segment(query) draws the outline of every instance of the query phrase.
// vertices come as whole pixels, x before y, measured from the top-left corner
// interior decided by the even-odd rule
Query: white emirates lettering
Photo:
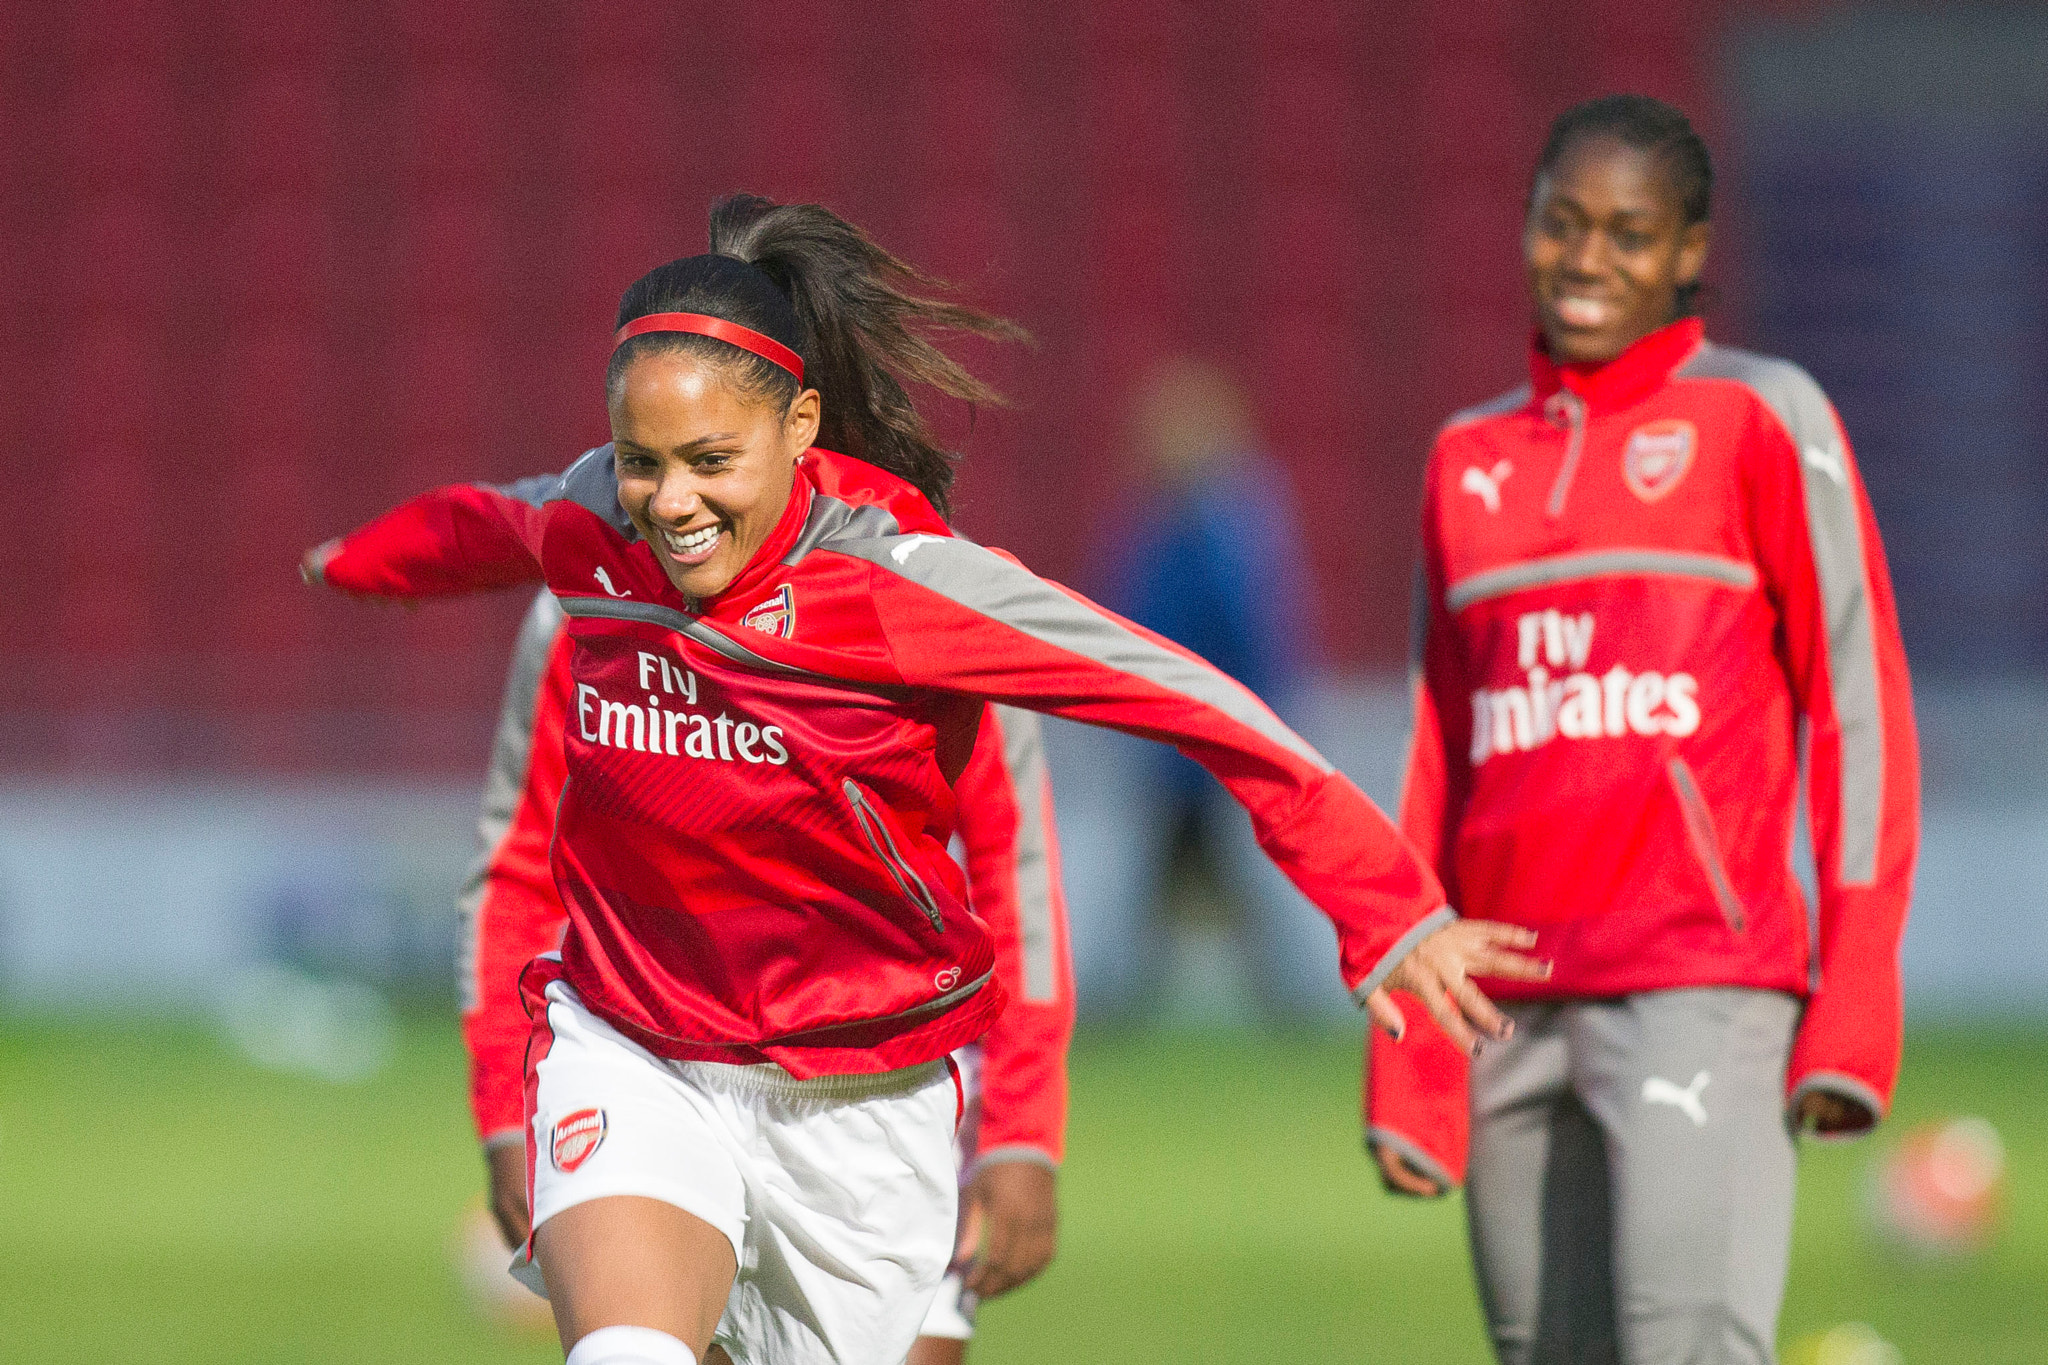
[[[698,681],[694,673],[655,654],[639,652],[638,682],[647,692],[645,704],[607,700],[591,685],[578,683],[576,693],[577,731],[586,742],[625,750],[705,760],[782,766],[789,762],[782,727],[735,718],[726,711],[713,716],[684,709],[698,704]]]
[[[1517,664],[1526,674],[1527,686],[1474,690],[1470,760],[1475,767],[1498,754],[1530,751],[1560,737],[1577,740],[1638,735],[1683,738],[1697,731],[1701,718],[1696,677],[1688,673],[1633,672],[1618,662],[1598,676],[1587,670],[1596,623],[1591,613],[1568,616],[1553,609],[1520,616],[1517,621]]]

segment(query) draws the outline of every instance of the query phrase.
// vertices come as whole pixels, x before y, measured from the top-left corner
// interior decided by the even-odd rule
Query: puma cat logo
[[[1460,485],[1461,490],[1478,496],[1489,512],[1498,514],[1500,507],[1500,484],[1513,473],[1512,462],[1502,459],[1494,465],[1490,471],[1483,471],[1476,466],[1468,466],[1463,475]]]
[[[1705,1126],[1708,1117],[1699,1096],[1710,1082],[1710,1072],[1699,1071],[1688,1086],[1681,1088],[1673,1082],[1657,1076],[1647,1077],[1640,1092],[1644,1102],[1668,1104],[1679,1109],[1697,1126]]]

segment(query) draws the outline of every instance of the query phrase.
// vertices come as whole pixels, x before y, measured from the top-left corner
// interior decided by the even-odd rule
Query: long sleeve
[[[1067,1106],[1067,1051],[1074,1023],[1073,973],[1051,791],[1036,714],[993,705],[986,710],[976,746],[955,788],[972,904],[995,940],[997,975],[1010,999],[1006,1010],[983,1038],[982,1113],[977,1164],[1026,1159],[1056,1165],[1063,1159]]]
[[[1469,1142],[1468,1059],[1434,1022],[1422,1002],[1404,991],[1395,995],[1408,1027],[1398,1043],[1379,1029],[1369,1031],[1364,1096],[1366,1140],[1370,1146],[1388,1148],[1447,1189],[1463,1183]],[[1400,805],[1400,828],[1449,886],[1451,835],[1464,794],[1465,763],[1453,762],[1450,733],[1465,714],[1445,701],[1457,687],[1452,633],[1446,616],[1433,499],[1425,502],[1421,557],[1415,570],[1411,608],[1410,682],[1414,719]]]
[[[569,647],[561,611],[551,594],[541,593],[524,623],[510,664],[479,823],[479,854],[459,898],[465,927],[460,974],[463,1037],[470,1061],[472,1110],[479,1136],[487,1145],[519,1140],[523,1132],[523,1070],[530,1025],[520,1000],[517,978],[531,959],[558,946],[567,920],[548,865],[556,804],[565,779],[563,728],[569,692]]]
[[[961,540],[934,536],[897,536],[839,542],[850,556],[869,561],[871,598],[897,673],[905,683],[1003,702],[1168,742],[1209,770],[1249,812],[1261,846],[1296,886],[1337,924],[1342,978],[1361,1003],[1419,940],[1452,918],[1435,878],[1386,817],[1348,780],[1241,685],[1181,648],[1026,570],[1008,557]]]
[[[1791,373],[1768,416],[1761,408],[1749,443],[1752,529],[1765,582],[1782,621],[1783,659],[1805,725],[1809,806],[1818,891],[1817,981],[1794,1045],[1786,1083],[1791,1104],[1812,1089],[1857,1101],[1875,1123],[1889,1106],[1900,1058],[1903,1009],[1899,954],[1918,843],[1918,756],[1907,666],[1879,533],[1846,436],[1824,394],[1802,372]]]
[[[544,516],[539,495],[545,487],[560,484],[559,476],[546,476],[503,487],[475,484],[446,486],[416,497],[336,541],[321,567],[321,576],[328,585],[356,594],[405,598],[443,596],[540,582],[539,542]]]

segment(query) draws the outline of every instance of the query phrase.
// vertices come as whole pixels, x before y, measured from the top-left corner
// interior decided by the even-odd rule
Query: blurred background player
[[[1055,1173],[1063,1155],[1067,1092],[1066,1052],[1072,1026],[1072,975],[1052,803],[1035,714],[992,706],[955,788],[961,853],[972,903],[997,942],[996,972],[1011,1000],[984,1038],[953,1054],[968,1093],[958,1141],[963,1195],[958,1259],[943,1280],[909,1365],[943,1365],[963,1359],[979,1301],[1028,1282],[1052,1260],[1056,1233]],[[462,892],[465,934],[460,974],[464,1037],[471,1061],[471,1104],[489,1172],[489,1206],[508,1247],[520,1246],[529,1234],[522,1096],[524,1061],[531,1025],[519,1000],[518,977],[531,960],[559,946],[567,922],[547,859],[565,771],[563,724],[572,694],[566,617],[551,593],[543,591],[525,618],[510,663],[479,823],[481,855]]]
[[[1793,1219],[1795,1130],[1845,1136],[1869,1130],[1887,1111],[1899,1061],[1902,1009],[1898,954],[1917,842],[1918,768],[1908,675],[1879,537],[1847,439],[1825,395],[1798,366],[1705,342],[1695,306],[1708,247],[1712,169],[1706,149],[1678,109],[1641,96],[1610,96],[1572,108],[1553,124],[1530,189],[1523,248],[1537,322],[1528,386],[1452,418],[1437,438],[1425,482],[1415,733],[1401,819],[1464,912],[1533,926],[1556,974],[1545,983],[1501,983],[1518,1030],[1471,1063],[1426,1025],[1370,1047],[1369,1142],[1390,1187],[1437,1195],[1467,1178],[1472,1251],[1495,1348],[1502,1362],[1770,1362]],[[1789,863],[1803,743],[1818,888],[1818,943],[1809,944],[1807,904]]]
[[[1427,870],[1361,792],[1235,681],[995,553],[954,537],[942,516],[952,468],[903,387],[907,379],[971,400],[994,395],[922,336],[930,329],[1016,335],[999,319],[911,292],[934,284],[825,209],[736,195],[713,208],[710,254],[669,262],[626,290],[605,383],[614,438],[557,476],[431,491],[307,557],[310,571],[342,590],[403,598],[545,580],[571,619],[573,702],[551,859],[570,923],[560,957],[542,957],[521,982],[535,1025],[526,1067],[532,1264],[543,1277],[571,1365],[822,1360],[890,1365],[908,1352],[956,1244],[956,1167],[950,1149],[965,1099],[948,1051],[983,1034],[1004,1004],[986,928],[965,910],[963,877],[945,853],[956,813],[949,780],[967,760],[987,702],[1005,701],[1168,740],[1201,757],[1254,812],[1263,847],[1340,926],[1342,979],[1383,1028],[1405,1026],[1386,989],[1407,984],[1462,1047],[1509,1029],[1469,976],[1537,976],[1527,930],[1457,919]]]
[[[1134,505],[1120,512],[1097,575],[1106,606],[1200,655],[1242,682],[1293,724],[1316,657],[1317,597],[1303,551],[1304,536],[1288,471],[1263,450],[1246,394],[1221,367],[1189,357],[1173,357],[1152,368],[1134,395],[1126,444],[1139,456]],[[1090,868],[1073,915],[1082,994],[1091,1013],[1129,1017],[1158,984],[1174,924],[1210,907],[1220,910],[1263,1010],[1276,1019],[1326,1013],[1334,1006],[1320,967],[1335,946],[1328,922],[1303,912],[1300,896],[1260,852],[1244,813],[1209,775],[1185,756],[1125,735],[1090,735],[1086,763],[1061,779],[1069,791],[1067,835],[1077,865]]]

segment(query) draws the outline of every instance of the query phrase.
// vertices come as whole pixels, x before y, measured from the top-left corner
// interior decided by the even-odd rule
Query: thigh
[[[912,1346],[952,1256],[957,1225],[958,1171],[953,1142],[960,1111],[960,1092],[945,1068],[933,1068],[932,1079],[909,1091],[855,1100],[764,1098],[747,1165],[750,1219],[738,1281],[717,1338],[741,1365],[898,1365]]]
[[[566,1353],[588,1333],[610,1326],[650,1327],[678,1338],[702,1360],[728,1303],[737,1267],[730,1242],[719,1229],[671,1204],[640,1196],[609,1196],[577,1204],[560,1212],[536,1231],[534,1255],[543,1272],[561,1343]]]
[[[1490,1045],[1472,1068],[1473,1121],[1466,1208],[1481,1300],[1496,1354],[1504,1365],[1596,1365],[1614,1359],[1606,1157],[1599,1131],[1569,1089],[1569,1059],[1561,1006],[1509,1006],[1517,1034],[1505,1045]]]
[[[1642,993],[1588,1011],[1578,1054],[1584,1064],[1575,1082],[1607,1138],[1613,1186],[1617,1322],[1627,1365],[1766,1365],[1773,1360],[1777,1317],[1788,1259],[1793,1204],[1795,1152],[1784,1111],[1783,1082],[1799,1005],[1783,993],[1737,988],[1704,988]]]
[[[518,1268],[530,1284],[537,1266],[566,1349],[592,1330],[617,1324],[650,1327],[675,1335],[702,1355],[730,1292],[744,1220],[744,1190],[729,1135],[704,1097],[680,1083],[673,1071],[589,1013],[571,989],[559,981],[548,988],[529,1055],[530,1161],[535,1232]]]
[[[737,1259],[746,1219],[746,1192],[738,1158],[738,1138],[712,1098],[681,1080],[676,1072],[589,1012],[566,982],[549,985],[528,1051],[528,1155],[532,1225],[537,1230],[555,1216],[579,1204],[613,1196],[638,1196],[665,1202],[719,1229]]]

